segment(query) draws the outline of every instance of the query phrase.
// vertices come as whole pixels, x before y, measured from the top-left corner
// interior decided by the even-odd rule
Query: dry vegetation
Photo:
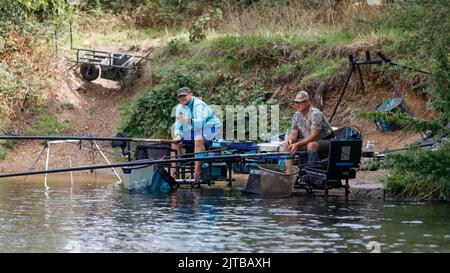
[[[379,16],[379,8],[367,5],[367,1],[323,1],[323,5],[310,7],[303,1],[290,1],[288,5],[275,2],[264,2],[253,5],[248,8],[243,10],[231,5],[223,5],[224,21],[219,27],[227,32],[242,34],[264,34],[268,32],[275,34],[296,33],[306,34],[316,31],[317,27],[324,26],[335,26],[346,28],[350,30],[359,30],[361,26],[355,24],[355,20],[367,22],[371,21]]]

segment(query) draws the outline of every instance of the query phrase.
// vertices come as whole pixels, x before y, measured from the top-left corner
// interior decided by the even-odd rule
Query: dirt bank
[[[127,101],[133,98],[143,86],[149,85],[145,77],[146,69],[140,70],[134,81],[127,81],[125,87],[119,82],[101,79],[89,82],[82,79],[78,69],[69,69],[73,64],[60,57],[55,59],[54,85],[48,95],[48,103],[47,107],[50,114],[56,118],[58,122],[66,122],[70,129],[71,135],[86,135],[112,137],[116,135],[121,113],[120,108]],[[0,162],[0,172],[7,172],[27,170],[34,164],[34,169],[42,169],[45,165],[46,151],[41,154],[45,144],[41,141],[21,141],[8,151],[6,158]],[[73,166],[90,164],[94,162],[101,163],[107,163],[99,152],[92,153],[92,147],[90,142],[83,142],[80,150],[80,143],[51,144],[49,168],[68,167],[69,155]],[[123,47],[107,48],[113,52],[128,52],[138,55],[153,50],[150,46],[140,51],[124,51]],[[108,143],[96,143],[104,150],[112,150]],[[29,126],[29,122],[25,121],[17,127]],[[110,159],[114,156],[110,154],[105,155]]]

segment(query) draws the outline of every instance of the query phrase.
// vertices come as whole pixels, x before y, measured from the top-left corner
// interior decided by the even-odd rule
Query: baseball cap
[[[177,90],[177,97],[187,95],[191,93],[191,91],[189,87],[181,87],[181,88]]]
[[[293,101],[296,102],[303,102],[309,100],[309,96],[307,92],[305,91],[301,91],[297,93]]]

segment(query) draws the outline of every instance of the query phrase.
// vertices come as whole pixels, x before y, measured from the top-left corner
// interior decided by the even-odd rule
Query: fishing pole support
[[[347,87],[352,76],[353,72],[357,71],[359,78],[359,82],[361,90],[363,95],[365,95],[365,90],[364,83],[362,77],[362,73],[360,67],[362,65],[394,65],[414,71],[426,74],[430,74],[430,72],[425,71],[416,69],[406,66],[400,65],[394,62],[390,59],[385,56],[381,51],[375,54],[380,58],[375,60],[371,58],[370,50],[365,50],[365,60],[360,60],[355,58],[351,52],[348,55],[348,61],[349,59],[347,78],[337,103],[329,120],[330,124],[331,123],[336,113],[336,111],[345,93]],[[390,83],[393,87],[396,94],[399,98],[403,98],[402,97],[400,90],[394,81],[392,76],[386,67],[384,67],[384,73]],[[411,113],[408,108],[406,108],[407,111],[410,115]]]

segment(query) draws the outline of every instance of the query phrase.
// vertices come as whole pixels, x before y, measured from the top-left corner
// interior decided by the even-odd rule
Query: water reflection
[[[377,248],[382,252],[450,252],[450,205],[446,203],[393,203],[354,201],[345,202],[340,196],[310,196],[300,195],[284,199],[271,199],[242,195],[239,189],[217,188],[183,188],[168,196],[157,196],[145,194],[129,194],[111,183],[84,182],[75,184],[71,188],[70,183],[51,184],[49,189],[44,191],[42,183],[11,181],[7,182],[1,181],[0,186],[0,247],[2,252],[368,252]]]

